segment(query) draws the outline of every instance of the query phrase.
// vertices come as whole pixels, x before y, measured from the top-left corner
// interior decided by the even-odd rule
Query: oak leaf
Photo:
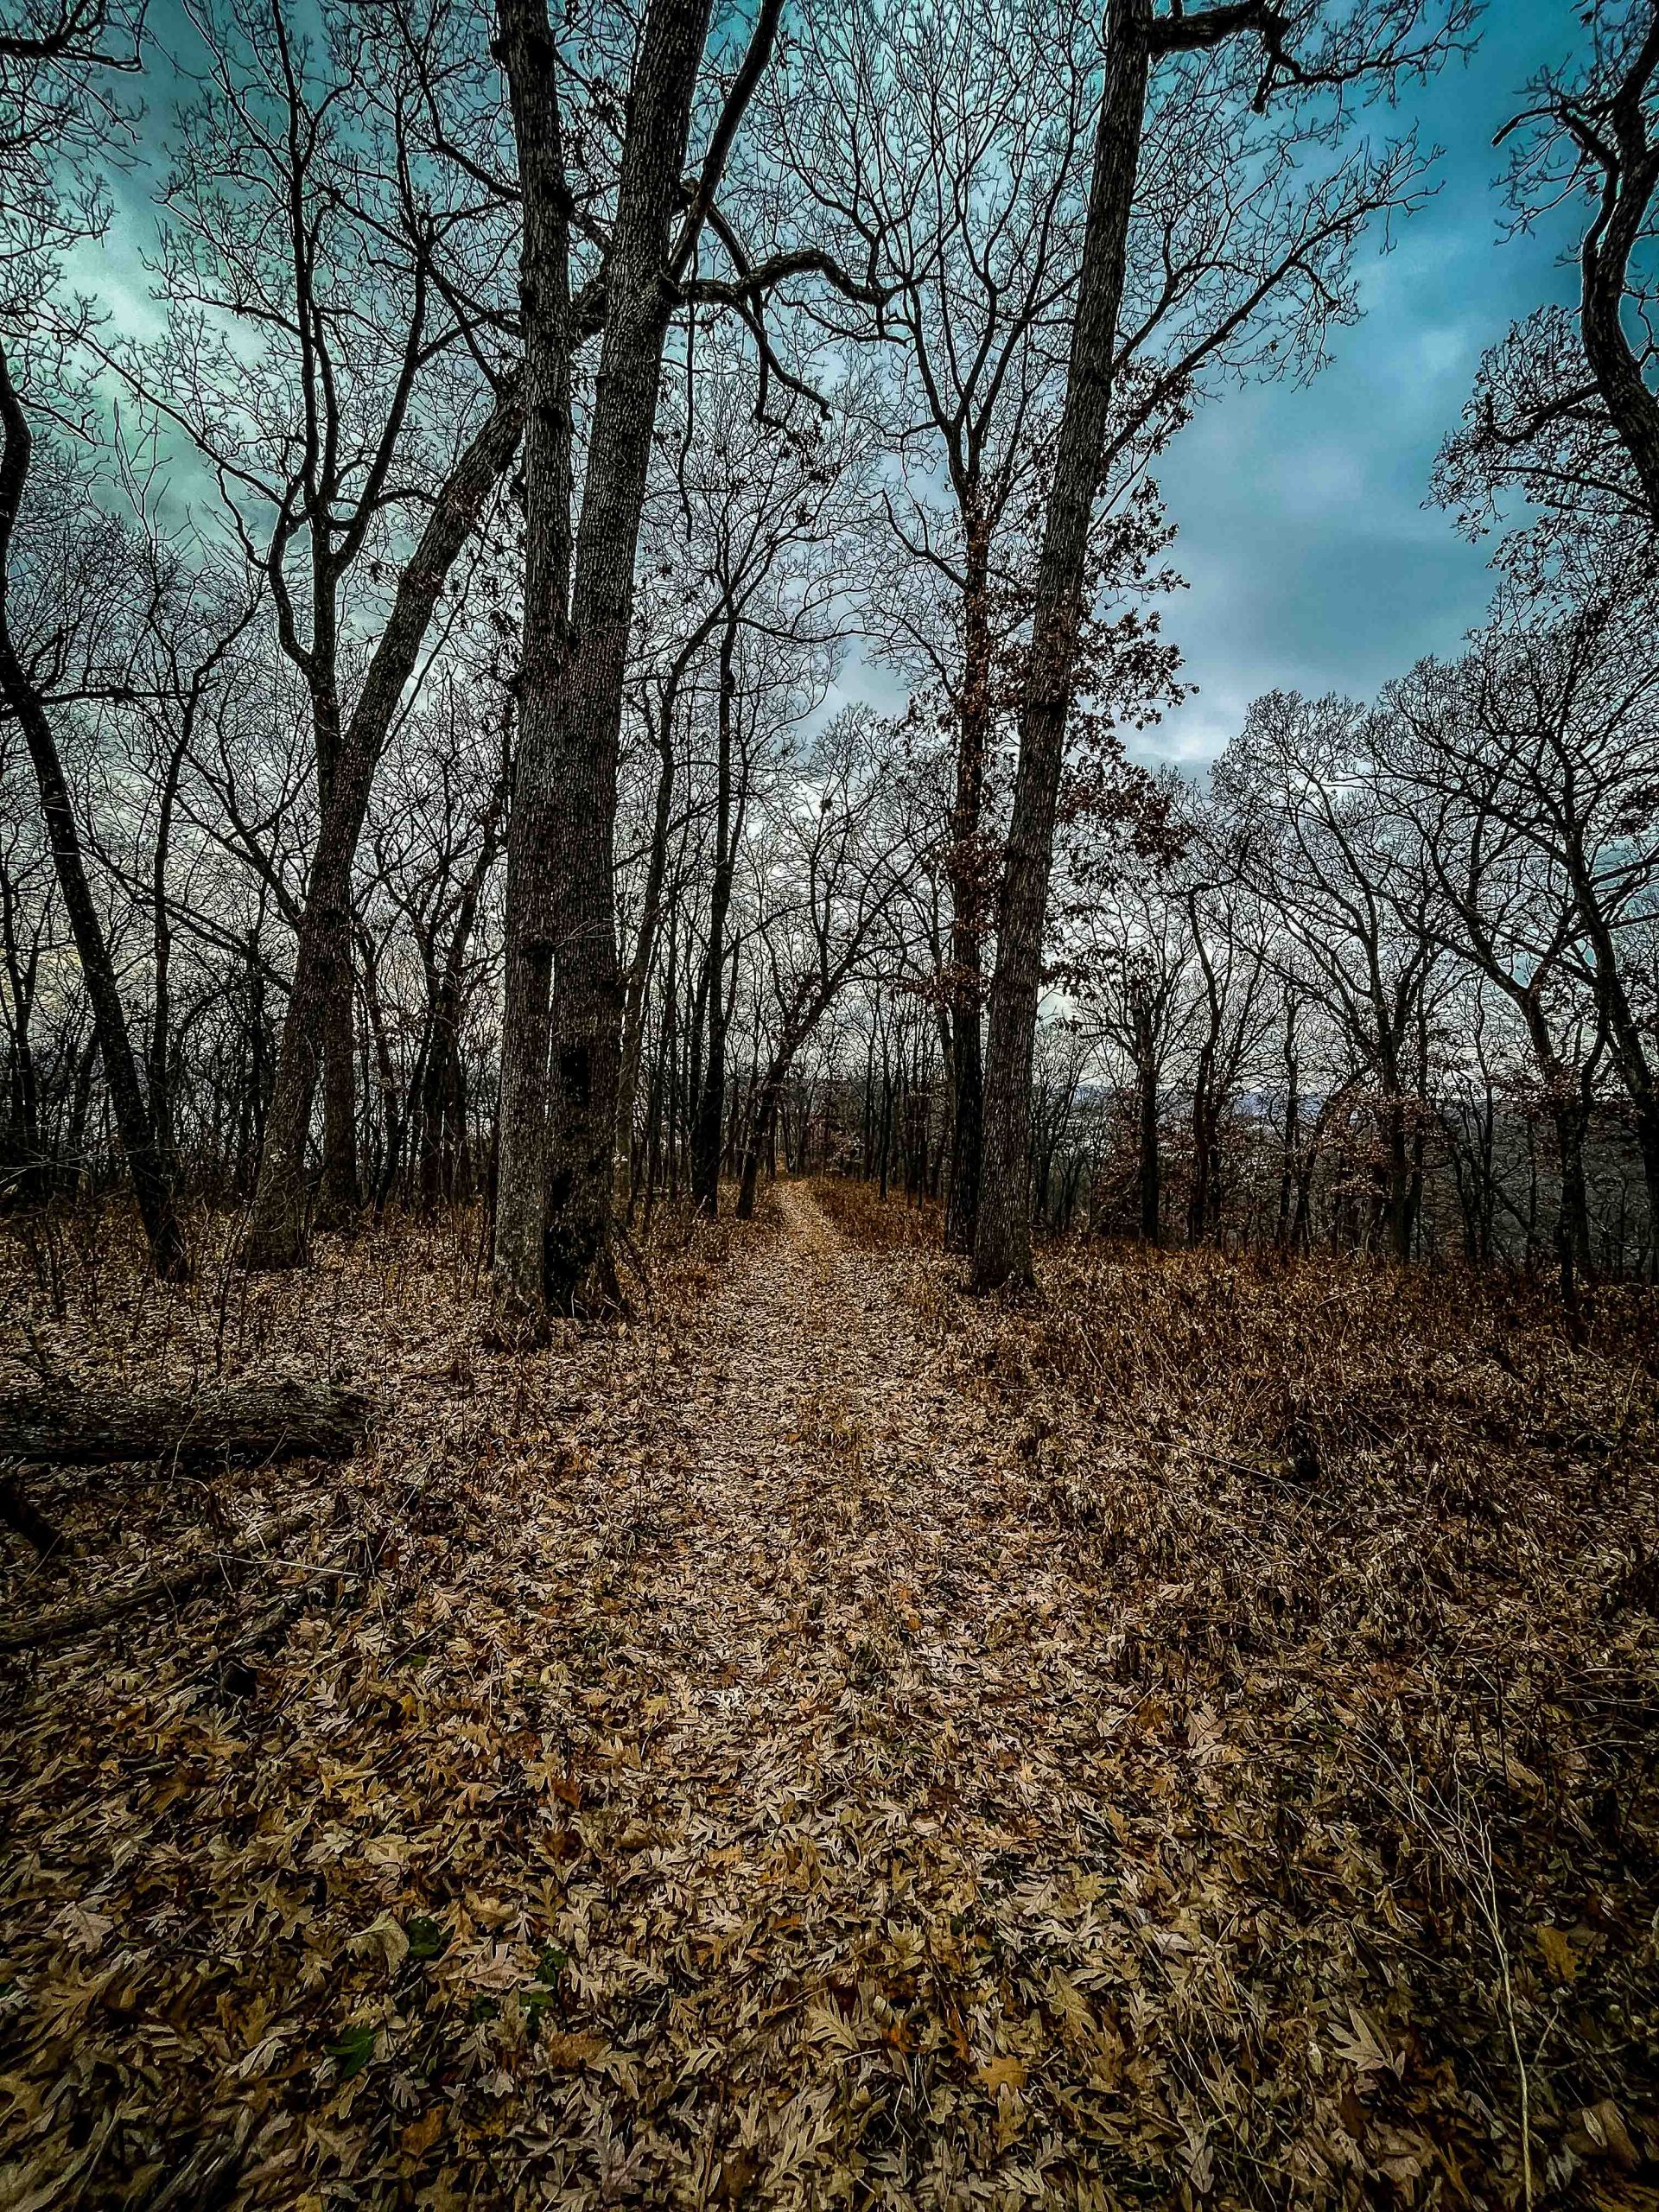
[[[994,2099],[1003,2088],[1016,2092],[1023,2088],[1027,2076],[1027,2068],[1023,2061],[1013,2056],[997,2056],[980,2064],[976,2070],[978,2079],[987,2094]]]

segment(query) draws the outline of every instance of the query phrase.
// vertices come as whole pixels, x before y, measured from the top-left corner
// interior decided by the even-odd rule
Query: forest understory
[[[261,1277],[207,1264],[191,1291],[158,1289],[106,1222],[7,1230],[5,1300],[27,1348],[3,1380],[188,1387],[246,1376],[348,1379],[378,1408],[365,1446],[345,1465],[24,1471],[29,1505],[62,1540],[48,1556],[4,1532],[3,1636],[195,1562],[212,1576],[5,1658],[0,1778],[0,2205],[42,2207],[1415,2205],[1659,2207],[1659,1798],[1652,1764],[1659,1701],[1658,1315],[1650,1291],[1608,1291],[1586,1349],[1569,1346],[1548,1296],[1510,1278],[1071,1243],[1047,1249],[1034,1294],[971,1300],[931,1214],[827,1181],[778,1185],[753,1225],[660,1225],[632,1318],[515,1346],[494,1319],[474,1213],[322,1243],[312,1272]]]

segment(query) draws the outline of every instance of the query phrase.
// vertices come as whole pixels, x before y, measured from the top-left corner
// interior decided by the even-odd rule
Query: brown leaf
[[[559,2033],[543,2034],[539,2047],[546,2063],[558,2070],[576,2071],[606,2055],[609,2047],[605,2037],[592,2033]]]
[[[1568,2139],[1570,2145],[1582,2155],[1607,2156],[1624,2171],[1632,2171],[1639,2162],[1639,2155],[1616,2102],[1609,2097],[1580,2111],[1577,2126]]]
[[[1535,1927],[1534,1933],[1548,1973],[1551,1980],[1559,1985],[1569,1984],[1576,1978],[1578,1961],[1568,1937],[1565,1932],[1548,1923]]]
[[[1012,2056],[999,2056],[980,2064],[976,2069],[977,2076],[987,2094],[994,2099],[1003,2088],[1016,2092],[1023,2088],[1027,2076],[1027,2068],[1022,2061]]]
[[[442,2132],[445,2116],[443,2106],[437,2105],[403,2129],[400,2139],[404,2152],[418,2160],[429,2152]]]

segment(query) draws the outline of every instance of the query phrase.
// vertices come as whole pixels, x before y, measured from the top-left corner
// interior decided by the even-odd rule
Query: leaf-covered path
[[[788,1188],[701,1300],[531,1356],[504,1351],[460,1312],[414,1322],[406,1296],[332,1321],[387,1383],[391,1414],[346,1495],[317,1475],[317,1513],[374,1555],[366,1587],[326,1528],[272,1609],[225,1620],[225,1599],[41,1658],[3,1781],[21,1849],[7,1874],[5,2168],[18,2203],[158,2202],[178,2172],[219,2202],[962,2203],[1069,2195],[1128,2134],[1113,2094],[1128,2047],[1089,1992],[1120,1980],[1094,1911],[1117,1841],[1090,1759],[1126,1711],[1090,1669],[1095,1628],[988,1410],[942,1377],[932,1333],[896,1299],[884,1264],[846,1249],[808,1190]],[[246,1478],[245,1522],[293,1495],[303,1475]],[[1058,2066],[1064,2104],[1035,2092]]]
[[[1077,2164],[1077,2142],[1033,2120],[1024,2092],[1048,2056],[1049,2030],[1032,2007],[1059,2001],[1083,2066],[1067,2101],[1097,2160],[1122,2132],[1108,2107],[1124,2045],[1091,2016],[1084,1986],[1112,1971],[1090,1913],[1116,1845],[1109,1804],[1088,1772],[1099,1732],[1125,1717],[1086,1663],[1100,1640],[1040,1515],[1031,1511],[1026,1469],[983,1406],[951,1387],[880,1262],[846,1249],[807,1189],[783,1188],[780,1230],[716,1294],[640,1433],[606,1427],[587,1446],[587,1488],[573,1504],[604,1581],[599,1616],[548,1624],[547,1659],[574,1669],[564,1738],[591,1813],[588,1832],[613,1848],[605,1878],[574,1881],[555,1941],[573,1954],[564,1974],[627,2067],[623,2090],[592,2068],[566,2094],[584,2149],[560,2155],[575,2180],[597,2139],[626,2139],[643,2192],[724,2198],[762,2183],[766,2201],[825,2202],[889,2187],[898,2201],[972,2202],[969,2177],[1001,2174],[1005,2191],[1040,2202]],[[620,1688],[584,1687],[595,1632]]]
[[[112,1382],[343,1366],[378,1388],[386,1418],[363,1458],[216,1477],[61,1478],[38,1497],[78,1550],[49,1569],[10,1553],[0,1602],[17,1612],[137,1581],[157,1559],[215,1562],[175,1611],[154,1604],[11,1669],[0,1772],[0,2207],[902,2207],[1514,2203],[1521,2197],[1515,2043],[1528,2051],[1535,2162],[1561,2203],[1652,2209],[1642,2168],[1654,1941],[1643,1898],[1656,1643],[1642,1588],[1615,1566],[1653,1502],[1650,1415],[1630,1371],[1478,1339],[1447,1351],[1445,1304],[1400,1274],[1243,1277],[1226,1260],[1050,1255],[1048,1290],[1023,1306],[973,1301],[899,1209],[825,1186],[865,1236],[844,1237],[810,1186],[779,1185],[766,1219],[664,1262],[641,1317],[526,1349],[505,1341],[453,1228],[365,1239],[308,1277],[243,1282],[231,1334],[223,1276],[181,1300],[110,1281],[67,1323],[35,1308],[33,1356]],[[1555,1448],[1566,1404],[1609,1444],[1583,1483]],[[313,1534],[260,1559],[254,1532],[309,1511]],[[1281,1459],[1287,1344],[1306,1370]]]

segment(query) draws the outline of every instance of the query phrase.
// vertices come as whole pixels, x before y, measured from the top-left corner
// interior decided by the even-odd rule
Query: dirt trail
[[[701,1717],[652,1768],[706,1770],[713,1759],[739,1774],[745,1796],[821,1789],[831,1774],[856,1796],[891,1775],[894,1736],[939,1805],[988,1796],[1010,1820],[1062,1818],[1075,1775],[1037,1769],[1046,1747],[1027,1740],[1012,1758],[995,1716],[1013,1702],[1049,1710],[1052,1688],[1031,1669],[1027,1633],[1049,1628],[1048,1657],[1077,1654],[1084,1599],[1054,1555],[1049,1517],[1031,1497],[1031,1475],[982,1405],[941,1373],[940,1347],[894,1294],[891,1264],[849,1249],[805,1187],[782,1185],[779,1233],[741,1264],[708,1306],[682,1370],[684,1396],[647,1415],[635,1473],[619,1485],[613,1452],[596,1469],[632,1570],[617,1591],[617,1624],[646,1693]]]
[[[926,1567],[937,1543],[940,1459],[928,1442],[928,1415],[942,1400],[911,1325],[892,1301],[882,1272],[850,1256],[808,1190],[785,1185],[778,1195],[783,1230],[730,1279],[710,1303],[677,1419],[679,1438],[667,1465],[643,1469],[639,1488],[646,1515],[672,1523],[679,1540],[636,1587],[652,1648],[700,1679],[741,1689],[774,1713],[817,1638],[789,1630],[792,1604],[808,1585],[821,1605],[833,1584],[842,1601],[879,1613]]]
[[[556,1942],[573,1944],[569,1986],[664,2102],[660,2120],[589,2075],[566,2098],[584,2133],[626,2133],[656,2190],[694,2202],[762,2182],[766,2202],[837,2202],[854,2172],[887,2173],[897,2202],[971,2202],[968,2173],[1002,2166],[1028,2131],[1020,2088],[1045,2038],[1031,1999],[1060,1986],[1086,2026],[1091,2063],[1113,2060],[1067,1970],[1102,1971],[1092,1901],[1117,1840],[1086,1773],[1094,1748],[1126,1711],[1121,1686],[1095,1678],[1105,1643],[1061,1559],[1027,1468],[980,1404],[941,1372],[940,1346],[893,1294],[892,1264],[848,1249],[805,1188],[781,1187],[779,1231],[740,1262],[677,1356],[683,1395],[663,1392],[595,1442],[588,1510],[606,1516],[600,1589],[609,1690],[582,1686],[596,1655],[576,1616],[550,1628],[549,1649],[578,1650],[562,1725],[572,1774],[585,1777],[575,1827],[601,1866],[575,1866]],[[1015,2195],[1043,2196],[1040,2159]],[[1041,1931],[1029,1987],[1019,1957]]]

